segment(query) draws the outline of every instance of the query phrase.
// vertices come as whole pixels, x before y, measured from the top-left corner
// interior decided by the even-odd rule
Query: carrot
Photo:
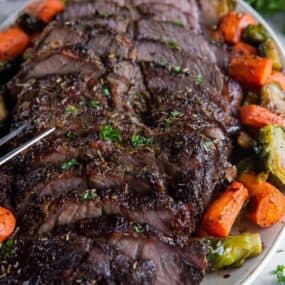
[[[0,32],[0,60],[7,60],[12,59],[20,55],[26,49],[29,44],[29,39],[28,35],[23,32],[20,28],[16,27],[11,27],[13,28],[8,28],[7,30]]]
[[[34,0],[31,4],[26,7],[25,8],[25,12],[32,16],[33,16],[41,20],[46,23],[50,22],[56,15],[64,10],[64,5],[63,1],[59,0]]]
[[[279,222],[285,214],[285,197],[278,189],[268,182],[260,181],[257,176],[252,174],[246,173],[239,176],[239,181],[243,183],[247,188],[249,192],[250,197],[250,201],[248,209],[248,218],[256,224],[262,227],[269,227]]]
[[[242,184],[238,182],[233,182],[227,189],[220,197],[211,204],[206,213],[203,219],[202,224],[202,228],[208,233],[214,236],[219,237],[224,237],[228,236],[234,223],[244,204],[248,197],[248,192],[246,188]]]
[[[15,229],[16,224],[16,220],[13,214],[7,209],[3,207],[0,207],[0,242],[2,242],[9,238]]]
[[[241,106],[239,113],[239,117],[241,124],[245,125],[246,126],[260,129],[268,125],[276,125],[281,127],[285,127],[285,119],[273,113],[267,109],[263,107],[256,105],[247,105],[242,107]]]
[[[228,14],[222,19],[220,26],[220,29],[223,35],[225,41],[231,44],[235,44],[239,42],[241,39],[243,31],[250,25],[254,25],[257,24],[257,23],[254,17],[247,13],[232,12]]]
[[[281,72],[273,71],[272,75],[269,77],[266,83],[278,83],[284,92],[285,90],[285,74]]]
[[[273,64],[271,59],[254,56],[249,56],[243,55],[245,56],[233,57],[231,60],[229,68],[229,73],[231,77],[239,81],[248,85],[253,86],[260,87],[265,84],[268,79],[272,73],[273,68]]]
[[[234,55],[244,55],[251,56],[257,55],[257,49],[254,47],[248,44],[241,42],[239,42],[233,46],[233,51]]]

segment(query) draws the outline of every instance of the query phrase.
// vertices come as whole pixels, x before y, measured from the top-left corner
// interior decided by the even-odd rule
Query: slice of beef
[[[195,31],[199,31],[199,24],[196,18],[184,13],[180,10],[177,8],[171,5],[162,4],[158,3],[150,3],[146,4],[142,4],[137,7],[141,14],[152,19],[157,21],[170,22],[174,25],[181,26],[189,27]]]
[[[212,62],[216,62],[216,58],[214,53],[210,48],[207,42],[202,36],[198,35],[192,31],[172,24],[172,23],[154,21],[150,20],[142,20],[138,22],[138,27],[137,40],[154,40],[159,41],[168,47],[172,48],[174,50],[184,50],[190,55],[194,57],[199,57],[203,58],[208,61]]]

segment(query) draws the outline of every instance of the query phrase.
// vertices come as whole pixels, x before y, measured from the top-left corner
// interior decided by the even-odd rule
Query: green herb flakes
[[[111,92],[108,86],[104,85],[102,88],[102,93],[103,91],[104,96],[109,97],[111,94]]]
[[[136,147],[139,146],[148,146],[152,144],[153,144],[153,138],[149,138],[138,135],[133,135],[131,138],[132,145]]]
[[[119,142],[121,139],[120,133],[118,129],[113,127],[110,125],[106,125],[102,127],[99,134],[101,140],[108,141]]]
[[[87,190],[82,194],[81,198],[82,202],[85,202],[95,200],[98,196],[98,195],[95,189],[91,190]]]
[[[210,151],[213,147],[214,145],[212,141],[204,141],[202,144],[205,151]]]
[[[285,265],[278,265],[275,271],[272,272],[272,274],[276,276],[277,280],[277,284],[280,285],[285,285]]]
[[[78,109],[74,106],[72,105],[68,105],[66,109],[66,112],[72,114],[74,114],[78,113]]]
[[[204,79],[202,75],[200,74],[198,74],[195,78],[194,80],[196,85],[201,85]]]
[[[180,66],[176,66],[172,67],[173,72],[177,73],[178,74],[183,73],[183,68]]]
[[[105,18],[107,18],[111,15],[107,12],[100,12],[98,13],[100,17]]]
[[[100,105],[99,101],[95,100],[92,100],[90,103],[91,108],[97,109],[101,106]]]
[[[170,115],[171,117],[176,118],[180,116],[181,114],[181,112],[175,110],[171,112]]]
[[[184,25],[181,20],[175,19],[173,20],[171,20],[170,23],[176,26],[180,27],[184,27]]]
[[[143,233],[145,230],[143,226],[139,224],[138,224],[133,227],[135,232],[139,234]]]
[[[2,243],[0,243],[0,253],[1,259],[4,259],[5,260],[10,258],[12,254],[13,247],[15,242],[13,238],[9,238],[6,242]]]
[[[66,137],[70,140],[74,140],[76,138],[76,134],[72,131],[70,131],[66,133]]]
[[[168,47],[169,48],[177,50],[180,50],[181,48],[179,44],[177,42],[173,41],[162,41],[164,45]]]
[[[79,165],[79,164],[76,159],[72,159],[68,160],[62,163],[61,165],[61,169],[64,170],[68,170],[74,167],[75,166]]]

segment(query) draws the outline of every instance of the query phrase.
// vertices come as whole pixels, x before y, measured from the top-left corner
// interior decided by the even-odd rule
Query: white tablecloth
[[[274,276],[272,276],[271,272],[280,264],[284,264],[285,266],[285,242],[284,240],[284,244],[280,246],[280,251],[283,250],[283,252],[276,252],[274,256],[264,271],[258,278],[254,284],[259,285],[270,285],[275,284],[274,280]],[[0,22],[8,15],[18,7],[22,5],[23,1],[24,0],[0,0]],[[285,15],[281,15],[273,18],[274,19],[270,18],[269,20],[277,31],[280,31],[279,34],[285,45],[285,38],[282,34],[281,32],[284,28],[285,22]]]

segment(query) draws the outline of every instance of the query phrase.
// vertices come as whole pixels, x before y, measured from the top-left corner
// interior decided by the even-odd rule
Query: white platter
[[[254,284],[259,285],[255,281],[257,277],[262,274],[265,267],[269,263],[279,246],[285,245],[285,218],[283,222],[268,229],[261,229],[253,225],[247,225],[247,230],[251,232],[260,232],[261,234],[265,249],[263,253],[258,257],[250,260],[245,263],[243,267],[236,269],[226,270],[215,273],[207,274],[201,285],[252,285]],[[270,26],[266,22],[258,13],[242,0],[237,0],[238,4],[237,11],[245,11],[250,13],[261,23],[265,26],[278,45],[285,65],[285,47],[283,47],[277,36]],[[14,22],[18,13],[21,9],[11,14],[4,22],[0,24],[0,29],[7,27]],[[24,8],[24,3],[27,3],[31,1],[23,1],[20,8]],[[204,1],[211,1],[209,0],[201,0]],[[227,278],[223,277],[227,276]]]
[[[225,270],[218,273],[213,273],[207,274],[201,285],[251,285],[255,284],[257,285],[259,284],[255,282],[257,277],[262,274],[266,266],[272,259],[278,248],[278,246],[285,245],[285,219],[281,223],[270,228],[266,229],[261,229],[252,225],[247,225],[247,230],[251,232],[260,232],[262,236],[262,241],[263,241],[265,250],[259,257],[251,259],[246,262],[243,267],[237,269]],[[285,47],[281,43],[274,31],[272,29],[260,15],[250,6],[242,0],[239,0],[237,10],[240,11],[245,11],[250,13],[261,23],[265,26],[278,45],[281,54],[283,58],[284,66],[285,64]],[[227,276],[227,278],[223,277]]]

